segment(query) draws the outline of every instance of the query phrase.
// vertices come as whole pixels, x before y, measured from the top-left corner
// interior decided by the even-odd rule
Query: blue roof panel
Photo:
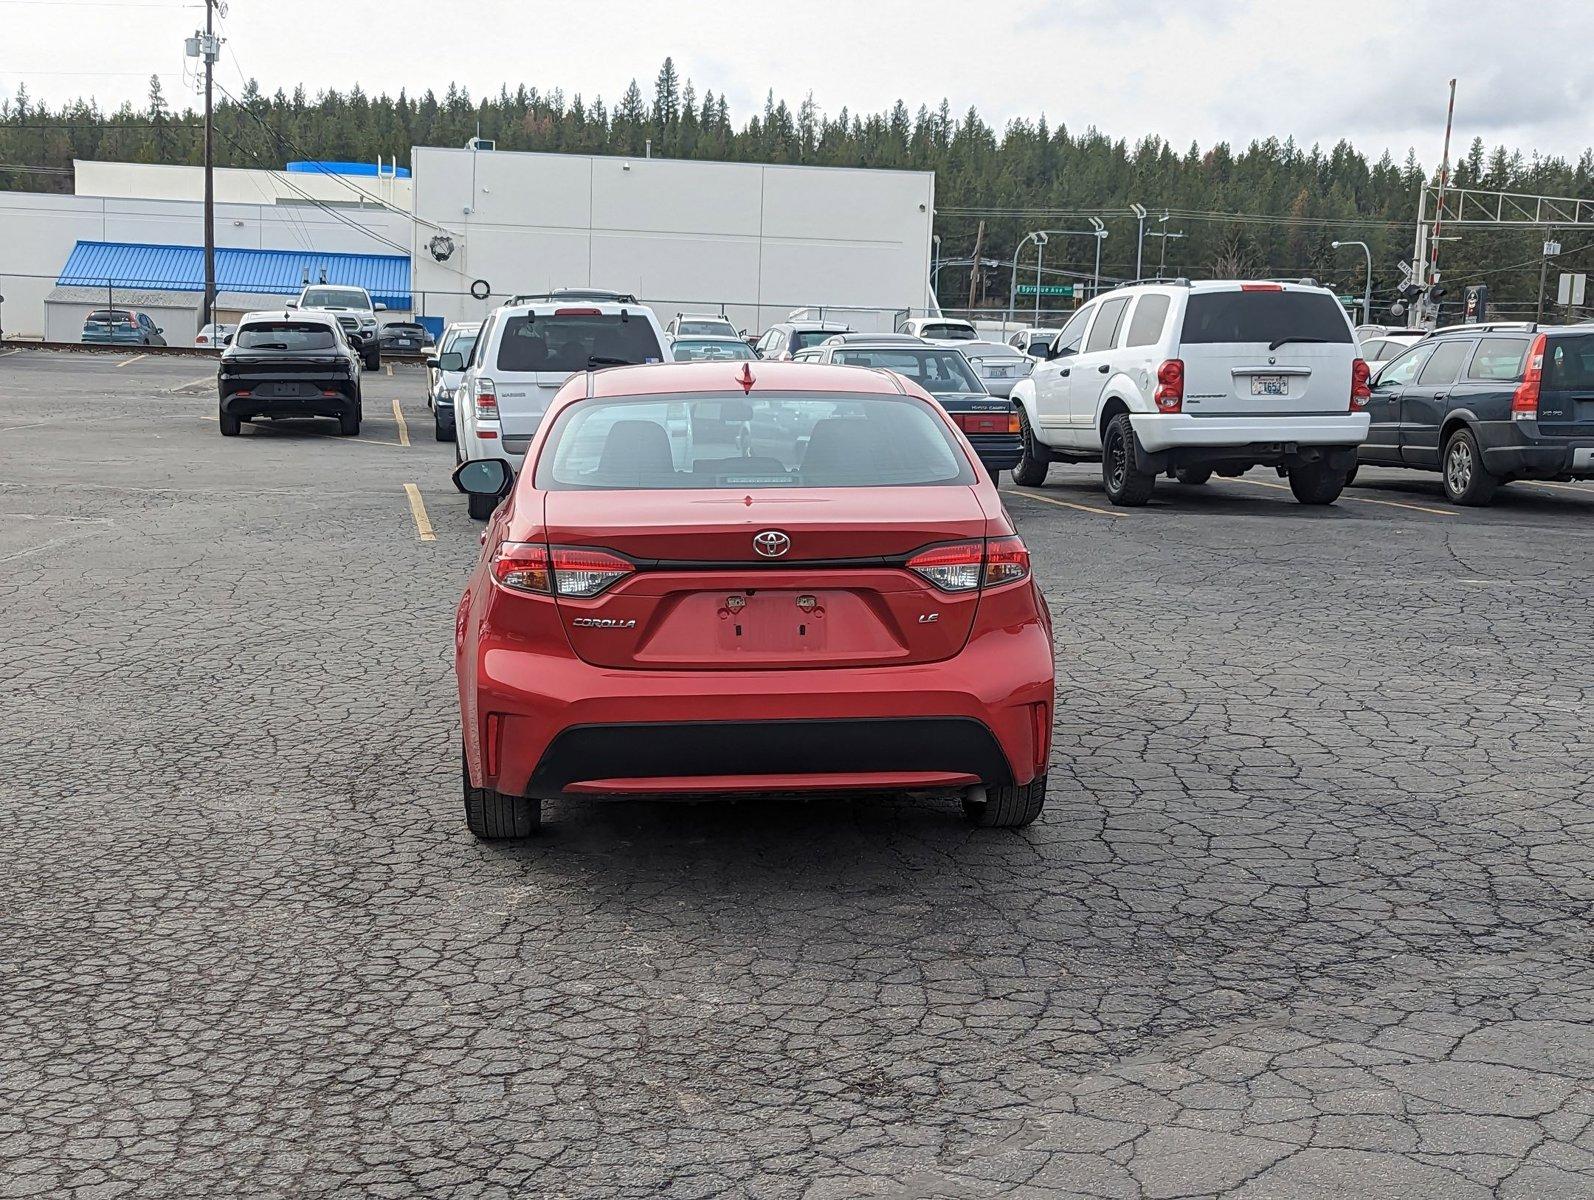
[[[219,247],[215,250],[217,290],[275,295],[298,295],[307,271],[311,282],[319,282],[324,271],[326,282],[364,287],[375,300],[393,309],[408,310],[412,305],[409,256],[249,249]],[[203,251],[202,247],[80,241],[75,246],[57,281],[57,286],[115,286],[150,290],[203,291]]]

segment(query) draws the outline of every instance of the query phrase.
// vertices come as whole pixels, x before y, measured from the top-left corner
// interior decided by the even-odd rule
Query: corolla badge
[[[611,629],[630,629],[635,628],[637,623],[635,619],[589,618],[573,618],[571,624],[577,627]]]
[[[791,545],[791,539],[786,533],[776,530],[767,530],[754,535],[753,542],[755,551],[761,556],[768,558],[775,558],[786,554]]]

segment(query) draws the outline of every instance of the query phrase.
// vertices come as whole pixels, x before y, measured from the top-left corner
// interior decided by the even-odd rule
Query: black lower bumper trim
[[[843,772],[941,771],[968,774],[990,784],[1012,784],[1012,771],[995,737],[983,723],[969,718],[879,718],[875,719],[705,722],[576,726],[557,734],[533,772],[527,794],[539,798],[556,798],[572,783],[593,779]]]

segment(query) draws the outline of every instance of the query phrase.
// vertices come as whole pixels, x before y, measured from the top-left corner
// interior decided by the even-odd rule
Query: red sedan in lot
[[[472,460],[456,470],[456,484],[469,494],[505,495],[484,533],[484,549],[457,610],[457,669],[464,735],[464,796],[468,825],[480,838],[521,837],[537,830],[542,799],[800,791],[957,791],[976,825],[1027,826],[1044,805],[1054,685],[1050,622],[1025,549],[971,448],[930,395],[891,373],[860,368],[762,362],[626,367],[574,375],[553,398],[516,483],[501,460]]]

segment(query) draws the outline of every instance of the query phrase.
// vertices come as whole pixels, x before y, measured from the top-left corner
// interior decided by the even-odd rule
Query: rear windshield
[[[307,350],[329,350],[335,346],[335,336],[328,327],[318,323],[284,320],[267,322],[253,322],[243,326],[235,336],[234,345],[242,349]]]
[[[932,323],[923,325],[919,335],[927,339],[944,340],[976,340],[976,331],[970,326],[958,323]]]
[[[675,361],[726,361],[755,359],[756,355],[746,343],[738,339],[691,340],[678,338],[672,345],[672,356]]]
[[[900,350],[851,348],[837,351],[832,355],[832,363],[890,370],[913,381],[932,394],[983,393],[985,388],[975,377],[968,363],[957,350],[906,349]]]
[[[910,397],[827,393],[729,397],[724,395],[614,398],[584,401],[567,408],[558,416],[536,470],[536,485],[546,490],[715,489],[899,486],[973,483],[973,472],[940,419],[921,401]]]
[[[1543,366],[1543,386],[1550,389],[1594,389],[1594,335],[1583,335],[1553,336],[1548,339]]]
[[[648,320],[633,316],[622,320],[621,315],[561,316],[549,314],[509,316],[505,321],[496,363],[497,370],[512,372],[561,372],[566,374],[604,366],[660,362],[663,356]]]
[[[130,324],[134,323],[133,315],[129,312],[106,310],[100,310],[89,313],[85,320],[93,322]]]
[[[304,292],[301,301],[302,307],[337,307],[365,309],[370,307],[369,297],[363,290],[333,287],[311,287]]]
[[[681,320],[677,327],[677,334],[681,336],[698,335],[717,336],[733,336],[735,332],[729,321],[723,320],[709,319],[707,320]]]
[[[804,330],[794,333],[795,349],[806,349],[820,344],[844,331],[832,329],[830,330]]]
[[[1340,304],[1331,296],[1319,292],[1230,291],[1197,293],[1189,297],[1181,336],[1184,343],[1197,344],[1226,343],[1274,343],[1286,340],[1308,342],[1351,343],[1353,335]]]

